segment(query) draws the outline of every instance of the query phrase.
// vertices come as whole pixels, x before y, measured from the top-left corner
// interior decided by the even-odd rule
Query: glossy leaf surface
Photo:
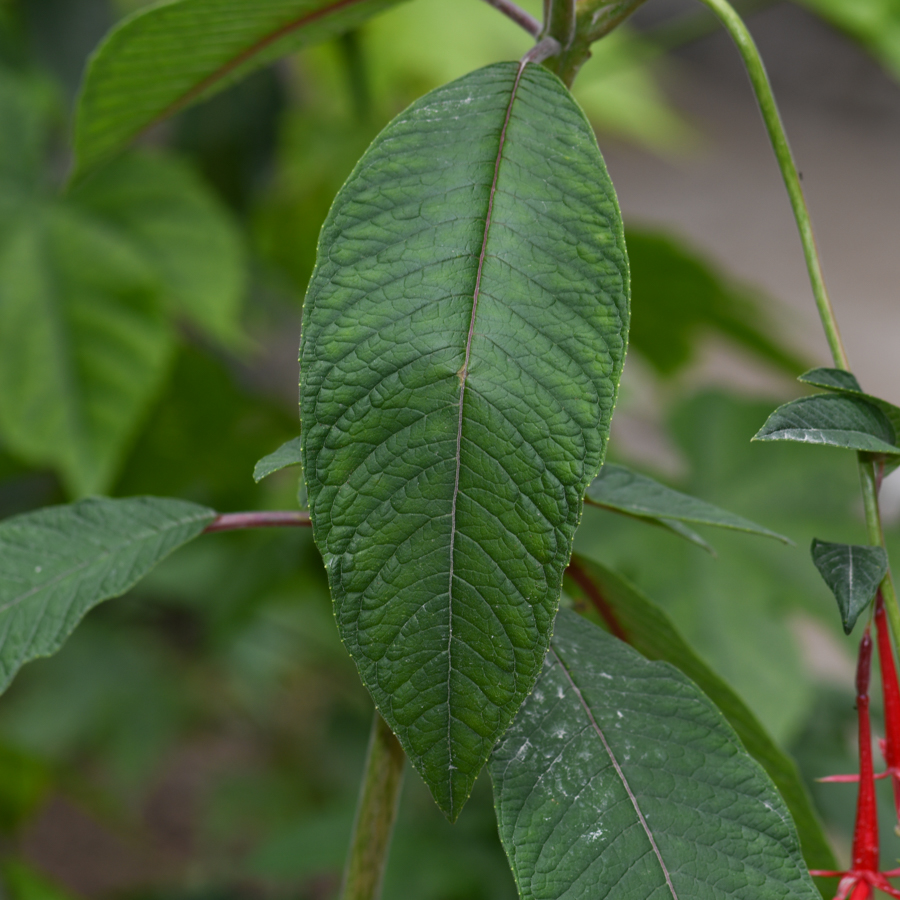
[[[648,659],[668,662],[688,677],[712,700],[734,729],[749,753],[767,772],[787,805],[797,827],[805,860],[810,868],[827,869],[835,867],[836,862],[795,763],[776,743],[738,694],[692,650],[664,611],[634,585],[602,564],[574,554],[572,563],[567,571],[565,589],[569,595],[583,601],[583,613],[620,637]]]
[[[253,477],[257,483],[269,475],[288,467],[301,465],[301,443],[300,438],[294,438],[284,444],[275,451],[259,460],[254,468]]]
[[[670,525],[669,520],[721,527],[774,538],[785,543],[791,543],[788,539],[749,520],[708,503],[670,488],[648,477],[621,465],[606,463],[587,490],[586,501],[605,508],[652,520],[659,520],[666,525]]]
[[[822,394],[793,401],[776,409],[753,439],[758,440],[785,440],[803,443],[820,444],[874,453],[900,455],[893,426],[882,411],[868,402],[854,397]]]
[[[900,434],[900,408],[888,402],[863,392],[855,376],[845,370],[829,368],[816,368],[805,373],[797,379],[802,382],[850,396],[856,396],[878,407],[890,421],[894,429],[895,434]]]
[[[876,546],[864,546],[825,542],[814,538],[811,547],[811,553],[814,564],[837,600],[845,633],[850,634],[859,616],[875,597],[878,586],[888,570],[888,558],[884,549]]]
[[[260,67],[307,44],[326,40],[363,22],[367,18],[394,4],[399,0],[173,0],[137,12],[112,31],[90,61],[80,99],[75,128],[76,178],[100,164],[150,125],[221,90]]]
[[[336,200],[322,231],[319,258],[306,300],[301,351],[301,404],[303,463],[317,543],[325,560],[342,636],[377,704],[448,817],[456,818],[480,768],[540,673],[584,492],[602,462],[625,346],[628,315],[628,277],[619,209],[592,131],[561,82],[541,67],[488,66],[427,95],[392,122],[369,149]]]
[[[562,609],[541,679],[490,759],[500,831],[523,900],[606,897],[610,900],[645,900],[649,897],[701,900],[731,898],[746,900],[816,900],[820,896],[806,870],[793,823],[776,789],[711,702],[685,676],[667,664],[648,661],[626,645],[568,611]]]
[[[49,507],[0,522],[0,690],[5,689],[21,666],[31,660],[55,653],[89,610],[102,601],[123,594],[174,550],[200,534],[216,515],[212,510],[180,500],[147,497],[122,500],[87,499],[68,506]]]

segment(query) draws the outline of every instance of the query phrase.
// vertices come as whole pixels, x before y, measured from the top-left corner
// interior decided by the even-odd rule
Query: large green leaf
[[[523,900],[672,898],[676,900],[770,900],[818,900],[819,895],[805,867],[794,826],[777,790],[711,702],[685,676],[667,664],[648,661],[624,644],[564,609],[558,616],[553,642],[541,678],[491,758],[499,828]]]
[[[146,497],[123,500],[87,499],[68,506],[49,507],[0,522],[0,691],[5,689],[21,666],[36,658],[55,653],[89,610],[101,602],[125,593],[172,551],[200,534],[217,514],[212,510],[180,500]]]
[[[76,177],[82,175],[122,148],[148,126],[219,91],[258,68],[302,46],[327,39],[353,27],[400,0],[172,0],[135,13],[112,31],[91,59],[82,89],[75,127]]]
[[[668,662],[686,675],[712,700],[735,730],[748,752],[766,771],[777,787],[790,811],[798,830],[805,859],[809,868],[830,869],[837,865],[794,761],[780,749],[753,713],[729,685],[721,678],[692,650],[664,611],[628,581],[596,561],[574,555],[565,582],[566,592],[584,600],[583,612],[628,643],[648,659]]]
[[[674,490],[648,477],[635,472],[624,466],[606,463],[588,488],[585,499],[588,503],[662,524],[671,528],[671,520],[715,526],[774,538],[785,543],[791,543],[789,539],[751,521],[706,502]]]
[[[837,600],[845,633],[850,634],[859,616],[874,598],[879,585],[888,570],[888,555],[882,547],[824,542],[814,538],[811,547],[811,553],[815,566]]]
[[[891,422],[879,408],[864,400],[850,396],[820,394],[795,400],[776,409],[753,439],[767,441],[782,440],[826,445],[880,454],[900,455],[900,446],[895,445],[897,438]]]
[[[892,424],[896,435],[900,435],[900,408],[884,400],[863,392],[857,380],[853,374],[845,370],[824,367],[810,370],[799,377],[799,381],[829,390],[837,393],[860,398],[879,408]]]
[[[151,270],[128,242],[84,216],[61,206],[34,204],[9,227],[0,244],[0,430],[9,449],[27,460],[57,468],[69,492],[76,495],[107,490],[125,449],[166,374],[174,340],[159,303],[158,284]]]
[[[168,309],[177,316],[185,317],[214,337],[227,342],[240,340],[239,316],[245,278],[244,250],[239,232],[228,212],[187,166],[168,158],[131,155],[118,160],[72,192],[71,201],[129,240],[159,278],[164,290]]]
[[[336,200],[322,231],[319,258],[306,299],[301,350],[302,458],[317,542],[326,563],[341,634],[374,698],[448,817],[456,818],[483,763],[536,679],[546,650],[585,490],[602,463],[624,353],[628,315],[628,269],[616,199],[590,127],[561,82],[543,68],[509,63],[486,67],[427,95],[394,120],[371,146]]]

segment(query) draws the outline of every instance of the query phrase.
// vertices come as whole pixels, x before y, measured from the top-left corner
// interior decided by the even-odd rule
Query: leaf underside
[[[649,662],[621,642],[567,610],[561,610],[542,676],[492,757],[490,766],[500,831],[523,900],[597,900],[646,900],[650,898],[685,900],[818,900],[818,893],[803,863],[794,826],[774,786],[709,700],[677,670],[664,663]]]
[[[400,0],[173,0],[135,13],[112,31],[90,60],[78,105],[75,129],[76,179],[118,152],[147,127],[233,84],[251,72],[303,46],[323,41],[356,26]]]
[[[574,554],[572,564],[567,572],[565,589],[571,596],[585,599],[588,611],[593,605],[602,624],[609,629],[609,623],[603,615],[613,617],[617,633],[647,659],[664,661],[674,666],[695,683],[715,704],[735,730],[750,755],[764,768],[785,801],[797,827],[805,860],[810,869],[836,869],[837,864],[796,765],[790,757],[781,750],[742,699],[694,652],[674,626],[666,613],[635,586],[600,563]]]
[[[69,506],[49,507],[0,522],[0,691],[5,690],[20,667],[30,660],[55,653],[89,610],[101,602],[124,593],[174,550],[200,534],[216,515],[214,511],[180,500],[145,497],[116,500],[97,498],[83,500]]]
[[[390,124],[369,149],[336,200],[322,231],[318,262],[305,303],[301,352],[302,456],[316,540],[326,562],[340,633],[377,705],[449,818],[456,818],[483,764],[537,677],[544,657],[585,489],[602,463],[625,348],[628,316],[628,275],[619,209],[592,131],[562,83],[543,68],[509,63],[483,68],[422,98]]]
[[[874,598],[879,585],[889,569],[886,551],[880,547],[831,543],[814,539],[811,546],[811,553],[815,566],[834,595],[837,601],[845,633],[850,634],[859,616]]]
[[[878,407],[857,397],[829,394],[820,394],[793,401],[776,409],[753,440],[786,440],[795,442],[821,444],[879,454],[899,455],[900,447],[896,446],[896,435],[890,420]]]
[[[667,527],[672,527],[670,520],[715,526],[770,537],[789,544],[789,539],[740,516],[733,514],[714,505],[672,489],[648,477],[635,472],[624,466],[606,463],[587,490],[585,501],[605,508],[646,519],[659,521]]]

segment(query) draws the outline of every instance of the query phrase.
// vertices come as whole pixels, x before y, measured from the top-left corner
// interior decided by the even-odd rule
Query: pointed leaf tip
[[[859,616],[873,600],[878,587],[888,570],[888,559],[885,550],[880,547],[830,543],[814,539],[811,546],[811,553],[814,564],[837,600],[845,633],[850,634]]]
[[[253,475],[254,481],[258,483],[270,475],[285,468],[301,465],[301,438],[293,438],[282,445],[272,453],[259,460],[255,465]]]

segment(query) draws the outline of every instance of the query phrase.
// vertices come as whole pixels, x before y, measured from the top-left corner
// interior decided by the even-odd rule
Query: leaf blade
[[[274,473],[288,467],[301,465],[301,443],[300,438],[294,438],[281,445],[278,449],[259,460],[255,465],[253,475],[254,481],[258,483],[265,478]]]
[[[171,552],[199,535],[217,514],[212,510],[181,500],[148,497],[119,500],[92,498],[67,506],[49,507],[0,522],[0,691],[5,690],[20,667],[28,661],[55,653],[85,615],[96,604],[124,593]]]
[[[847,635],[851,633],[859,616],[874,598],[878,587],[888,570],[888,557],[883,547],[831,543],[813,539],[811,546],[811,553],[814,564],[836,599],[841,616],[844,630]]]
[[[623,357],[628,314],[627,280],[619,212],[591,129],[559,81],[540,67],[489,66],[427,95],[402,114],[376,139],[335,202],[321,234],[320,255],[303,311],[301,407],[303,461],[316,540],[326,563],[339,627],[364,682],[447,815],[455,819],[487,755],[539,673],[584,492],[601,462]],[[551,119],[564,155],[543,139]],[[543,234],[522,241],[541,209]],[[547,411],[544,420],[531,412],[536,402]]]
[[[681,900],[733,896],[818,898],[803,861],[793,825],[778,793],[707,698],[673,667],[644,660],[635,651],[563,609],[541,679],[492,757],[490,764],[501,835],[523,899],[552,897],[583,898],[613,895],[627,900],[665,895]],[[722,884],[722,857],[728,858],[726,883]]]

